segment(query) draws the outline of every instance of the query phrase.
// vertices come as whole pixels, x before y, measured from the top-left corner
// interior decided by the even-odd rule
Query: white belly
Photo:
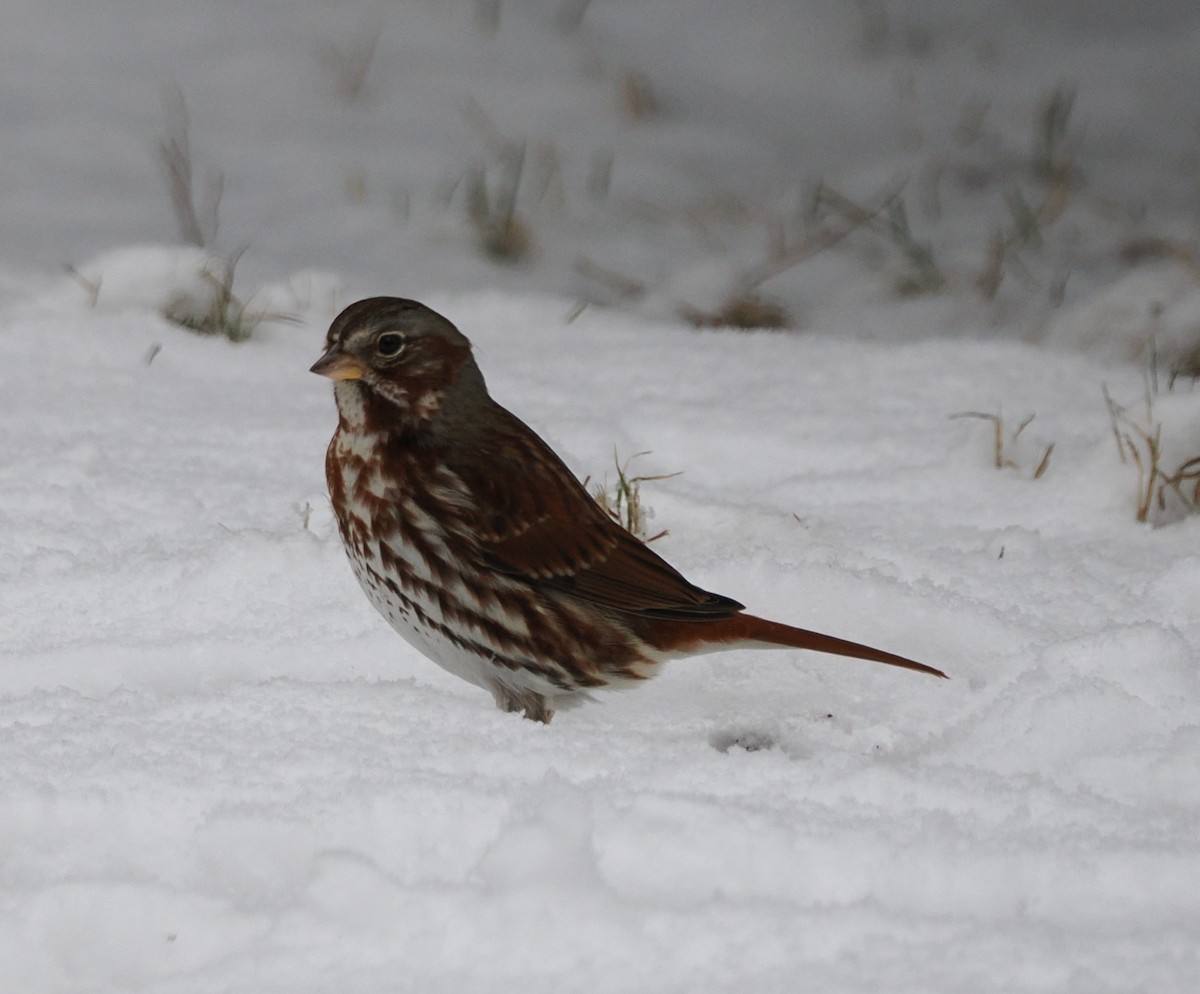
[[[497,655],[480,644],[485,637],[477,630],[455,629],[452,634],[445,630],[450,626],[437,600],[412,589],[405,590],[402,597],[378,579],[384,572],[377,546],[372,548],[373,555],[366,561],[350,556],[355,575],[371,603],[409,644],[444,669],[465,681],[492,692],[497,684],[561,701],[564,689],[528,669],[495,662]],[[469,599],[473,610],[486,614],[488,608],[469,596],[465,588],[454,591],[457,600]],[[407,560],[411,565],[412,550],[403,550]],[[463,645],[464,640],[472,642],[473,646]],[[391,547],[393,553],[402,552]]]

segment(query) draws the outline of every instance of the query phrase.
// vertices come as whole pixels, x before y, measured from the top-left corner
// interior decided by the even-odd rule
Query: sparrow
[[[789,648],[853,657],[943,677],[941,670],[888,651],[750,615],[739,601],[698,587],[607,514],[557,455],[534,431],[490,396],[468,339],[446,318],[415,300],[375,296],[350,305],[335,318],[313,372],[332,379],[339,423],[326,452],[326,478],[339,533],[355,575],[367,598],[405,640],[444,669],[489,692],[500,708],[543,723],[602,688],[629,688],[653,676],[667,660],[716,651],[752,648]]]

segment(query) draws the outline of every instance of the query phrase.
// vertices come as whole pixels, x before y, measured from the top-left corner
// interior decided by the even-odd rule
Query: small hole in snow
[[[749,729],[716,731],[709,738],[710,745],[720,752],[727,753],[733,749],[739,749],[746,752],[753,752],[771,749],[776,745],[775,737],[766,732]]]

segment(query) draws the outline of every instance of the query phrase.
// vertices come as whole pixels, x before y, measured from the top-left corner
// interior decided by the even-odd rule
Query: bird
[[[556,712],[592,699],[594,690],[632,687],[653,676],[667,660],[715,651],[750,648],[791,648],[854,657],[945,678],[943,671],[891,652],[750,615],[738,600],[697,587],[605,511],[541,436],[491,397],[468,340],[449,319],[415,300],[375,296],[350,304],[330,323],[323,353],[310,370],[332,380],[339,422],[327,450],[325,468],[332,510],[353,572],[370,602],[405,640],[447,671],[487,691],[501,709],[547,724]]]

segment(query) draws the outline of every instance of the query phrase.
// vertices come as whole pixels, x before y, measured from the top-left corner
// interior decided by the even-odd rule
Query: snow
[[[897,4],[873,35],[844,4],[765,2],[750,16],[710,0],[671,5],[595,0],[573,32],[553,25],[558,3],[503,3],[493,32],[485,4],[109,3],[98,9],[54,1],[14,6],[2,38],[0,296],[0,782],[0,989],[18,991],[965,991],[1189,992],[1200,986],[1200,521],[1173,498],[1137,523],[1138,471],[1130,455],[1159,425],[1167,472],[1199,453],[1200,406],[1186,377],[1167,388],[1171,363],[1197,343],[1195,128],[1188,129],[1200,19],[1188,4],[1022,6]],[[675,662],[657,680],[534,725],[411,651],[366,604],[345,561],[326,500],[322,456],[336,418],[327,382],[308,373],[333,314],[368,291],[422,298],[470,335],[493,394],[543,435],[580,475],[612,482],[614,451],[644,475],[681,474],[643,484],[659,551],[697,583],[742,600],[756,613],[882,646],[946,669],[949,681],[805,653],[732,653]],[[947,282],[937,293],[901,299],[892,292],[904,258],[863,230],[761,285],[802,327],[782,332],[690,328],[679,308],[713,314],[761,262],[774,217],[788,222],[819,178],[866,204],[904,173],[912,229],[931,244]],[[973,289],[1028,144],[1032,107],[1062,81],[1077,85],[1080,192],[989,301]],[[514,266],[486,259],[451,182],[477,161],[499,176],[471,96],[508,138],[557,149],[562,200],[519,201],[536,250]],[[175,83],[187,99],[198,180],[225,171],[217,244],[179,247],[153,148],[167,124],[161,94]],[[230,255],[245,245],[233,286],[260,324],[239,344],[180,328],[210,308]],[[924,209],[914,186],[938,160],[995,170],[981,192],[945,181],[940,213]],[[330,63],[380,31],[361,93],[339,95]],[[660,102],[658,116],[630,121],[616,96],[627,70],[645,74]],[[992,100],[986,138],[964,150],[949,135],[970,96]],[[629,295],[579,275],[578,256],[644,285]],[[613,156],[613,191],[592,199],[585,180],[596,154]],[[1139,264],[1122,247],[1155,237],[1169,250]],[[992,421],[1001,417],[1004,467],[995,468]],[[1102,387],[1119,407],[1120,450]]]

